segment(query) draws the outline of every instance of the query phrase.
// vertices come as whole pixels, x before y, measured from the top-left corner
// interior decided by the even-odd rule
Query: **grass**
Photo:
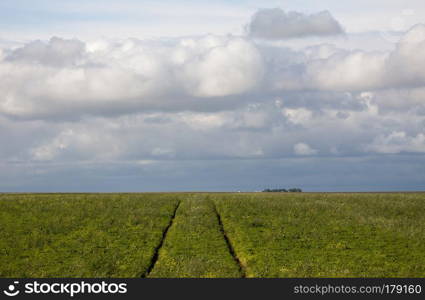
[[[149,277],[184,278],[194,278],[235,277],[241,277],[239,267],[231,255],[219,226],[219,222],[215,213],[213,202],[206,197],[195,195],[183,200],[177,212],[177,215],[166,239],[164,244],[159,253],[159,259]]]
[[[150,277],[241,277],[244,273],[248,277],[425,277],[425,193],[369,194],[270,194],[266,193],[244,194],[0,194],[0,277],[139,277],[143,275]],[[221,228],[216,210],[220,216]]]
[[[162,233],[170,219],[174,208],[177,203],[176,196],[162,195],[0,195],[0,277],[138,277],[147,269],[156,246],[162,238]]]
[[[226,230],[245,269],[248,277],[425,277],[425,194],[287,194],[281,195],[216,196],[215,200]]]

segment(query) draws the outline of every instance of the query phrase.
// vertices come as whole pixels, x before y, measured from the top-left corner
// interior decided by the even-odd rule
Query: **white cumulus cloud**
[[[224,37],[206,36],[201,38],[183,39],[171,42],[151,42],[132,39],[121,41],[101,41],[91,43],[53,38],[47,42],[36,41],[9,51],[0,62],[0,112],[7,115],[28,118],[67,114],[95,114],[131,112],[135,110],[158,108],[163,109],[168,106],[178,106],[183,102],[189,102],[194,98],[204,98],[225,97],[239,95],[252,91],[262,82],[263,68],[262,56],[252,41],[237,37]]]
[[[314,155],[318,153],[318,150],[317,150],[313,148],[309,145],[305,143],[298,143],[294,145],[294,153],[299,156],[309,156]]]

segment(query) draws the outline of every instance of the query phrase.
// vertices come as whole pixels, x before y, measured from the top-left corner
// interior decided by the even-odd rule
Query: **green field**
[[[340,194],[278,193],[227,194],[223,193],[154,193],[150,194],[0,194],[0,277],[230,277],[425,277],[425,193]]]

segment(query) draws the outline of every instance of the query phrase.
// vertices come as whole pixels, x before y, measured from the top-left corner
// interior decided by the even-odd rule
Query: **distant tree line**
[[[261,192],[265,192],[274,193],[281,192],[279,193],[286,192],[297,193],[301,193],[302,191],[302,189],[298,188],[291,188],[289,189],[266,189]]]

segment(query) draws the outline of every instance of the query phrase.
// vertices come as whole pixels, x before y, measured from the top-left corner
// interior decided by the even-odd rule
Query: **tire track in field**
[[[238,265],[240,273],[242,278],[246,278],[246,273],[245,268],[237,255],[227,234],[224,228],[221,216],[218,211],[215,203],[212,201],[214,209],[219,225],[219,227],[225,241],[229,251],[235,262]]]
[[[147,278],[148,276],[155,266],[155,265],[158,260],[159,256],[159,252],[163,245],[166,238],[168,232],[171,227],[172,226],[176,216],[178,208],[179,208],[182,201],[179,201],[176,206],[173,212],[173,214],[167,226],[163,232],[161,240],[157,247],[155,248],[153,257],[152,258],[148,268],[142,275],[141,277],[143,278]]]

